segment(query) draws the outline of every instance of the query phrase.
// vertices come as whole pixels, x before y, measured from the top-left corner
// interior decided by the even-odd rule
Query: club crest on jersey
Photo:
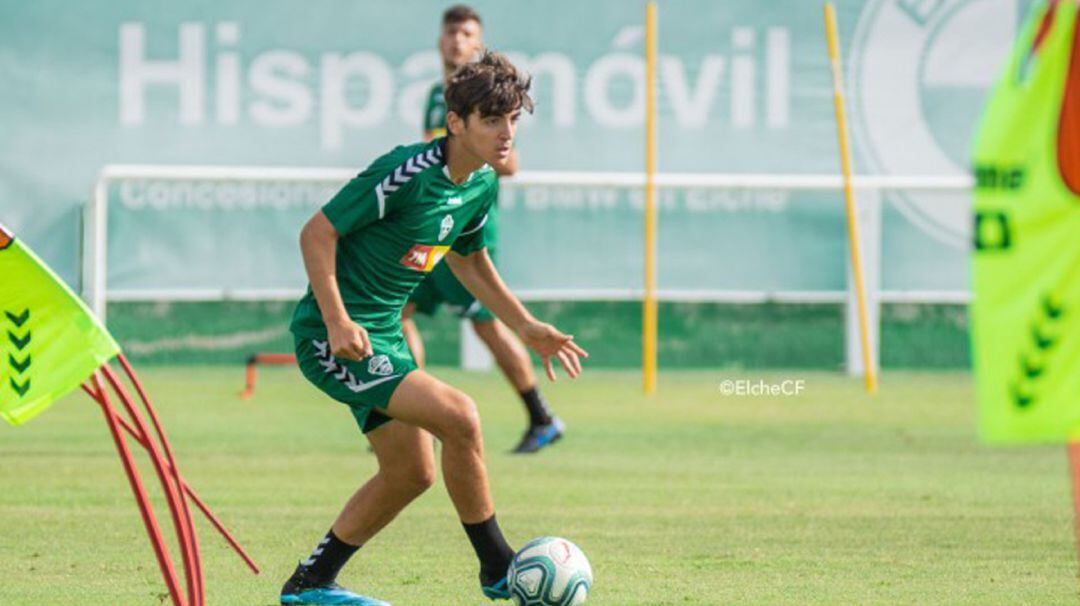
[[[434,246],[417,244],[412,247],[400,261],[405,266],[415,270],[427,273],[432,271],[438,263],[451,248],[448,246]]]
[[[440,242],[448,236],[454,225],[454,221],[452,215],[448,215],[445,216],[440,225],[440,229],[438,239]]]
[[[371,358],[368,364],[368,372],[373,375],[380,376],[387,376],[393,373],[393,367],[387,355],[381,354]]]

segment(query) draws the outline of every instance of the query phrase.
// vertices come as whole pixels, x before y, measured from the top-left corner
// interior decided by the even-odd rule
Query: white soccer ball
[[[576,606],[585,603],[593,581],[592,569],[584,553],[573,542],[557,537],[542,537],[528,542],[514,557],[508,572],[508,582],[513,602],[518,606]]]

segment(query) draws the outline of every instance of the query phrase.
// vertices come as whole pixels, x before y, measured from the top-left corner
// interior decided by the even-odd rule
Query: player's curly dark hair
[[[469,6],[460,4],[449,7],[443,14],[442,25],[445,26],[470,21],[474,21],[482,26],[482,21],[480,15],[473,9]]]
[[[486,50],[478,60],[466,64],[457,69],[448,80],[444,95],[448,111],[452,111],[463,119],[476,110],[484,117],[511,113],[520,108],[531,113],[535,104],[529,94],[532,78],[517,69],[505,55],[494,51]]]

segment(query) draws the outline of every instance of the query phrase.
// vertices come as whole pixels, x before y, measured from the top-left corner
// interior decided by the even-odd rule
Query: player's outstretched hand
[[[328,339],[332,353],[336,357],[357,361],[373,355],[372,348],[367,330],[349,319],[339,323],[327,323]]]
[[[580,358],[588,358],[588,353],[574,342],[572,335],[563,334],[550,324],[539,322],[533,322],[520,329],[520,335],[525,344],[535,351],[541,356],[547,376],[550,380],[555,381],[556,377],[551,358],[556,357],[570,378],[576,378],[582,371]]]

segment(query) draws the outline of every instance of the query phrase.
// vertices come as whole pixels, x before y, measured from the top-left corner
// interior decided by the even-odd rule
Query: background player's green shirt
[[[447,111],[444,95],[445,84],[440,80],[430,90],[424,112],[423,128],[426,135],[432,137],[440,137],[446,135],[446,115]]]
[[[372,165],[346,185],[322,210],[339,234],[336,258],[336,272],[340,291],[349,316],[370,332],[400,331],[400,311],[412,291],[450,250],[466,255],[485,247],[484,223],[497,197],[498,181],[495,173],[488,165],[479,169],[460,185],[452,182],[445,166],[445,139],[437,139],[429,143],[397,148],[376,160]],[[322,338],[327,330],[310,287],[294,312],[291,329],[298,336]]]

